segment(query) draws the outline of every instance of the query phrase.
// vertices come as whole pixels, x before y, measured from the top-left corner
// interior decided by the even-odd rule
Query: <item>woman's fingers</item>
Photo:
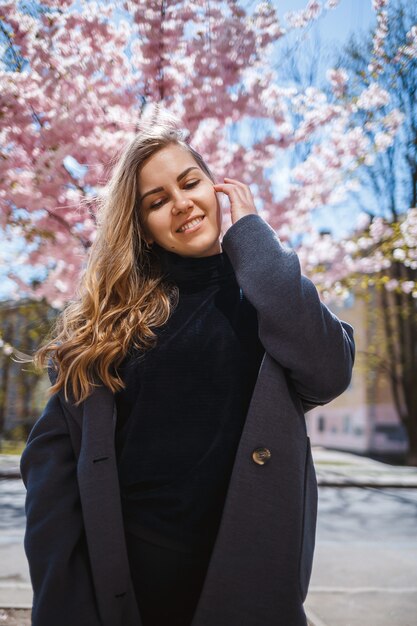
[[[217,183],[213,185],[216,191],[220,191],[228,195],[231,204],[230,208],[232,220],[232,223],[234,223],[243,216],[249,214],[257,214],[257,213],[254,201],[250,188],[245,184],[235,179],[225,177],[224,180],[228,182],[221,183]]]

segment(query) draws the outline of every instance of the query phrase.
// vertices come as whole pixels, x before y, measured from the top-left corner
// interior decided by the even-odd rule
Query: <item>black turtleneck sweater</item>
[[[165,326],[153,329],[158,337],[155,348],[141,352],[133,350],[118,370],[127,388],[115,394],[117,410],[116,448],[123,513],[126,530],[160,545],[188,552],[205,552],[211,549],[217,533],[235,456],[264,350],[258,337],[257,314],[239,287],[230,261],[225,252],[207,257],[183,257],[154,244],[167,278],[179,286],[179,302]]]

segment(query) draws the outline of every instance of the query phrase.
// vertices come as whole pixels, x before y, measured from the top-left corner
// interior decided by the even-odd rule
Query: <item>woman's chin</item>
[[[180,241],[175,250],[178,253],[193,256],[207,256],[217,254],[221,252],[220,235],[216,239],[203,237],[199,238],[195,237],[187,241]]]

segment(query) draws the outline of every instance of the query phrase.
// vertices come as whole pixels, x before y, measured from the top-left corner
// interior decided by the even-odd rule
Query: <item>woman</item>
[[[144,129],[125,149],[114,170],[98,216],[98,230],[76,298],[67,306],[49,340],[34,357],[39,366],[50,360],[51,398],[30,434],[21,461],[21,472],[27,490],[25,547],[34,591],[32,617],[34,626],[191,626],[307,626],[303,607],[312,568],[317,508],[317,486],[304,415],[306,410],[334,399],[349,385],[354,357],[353,328],[333,315],[320,301],[313,283],[301,274],[296,252],[282,246],[271,227],[257,214],[249,186],[228,177],[218,184],[200,155],[185,141],[177,127],[167,122]],[[220,194],[229,199],[232,226],[221,239]]]

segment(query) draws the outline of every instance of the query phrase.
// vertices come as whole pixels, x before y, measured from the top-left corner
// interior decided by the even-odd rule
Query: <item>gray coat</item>
[[[317,507],[317,485],[304,413],[314,406],[325,404],[343,392],[350,383],[355,351],[352,326],[340,320],[321,302],[313,282],[301,274],[297,253],[283,246],[272,228],[258,215],[245,215],[229,228],[221,243],[232,263],[240,288],[258,312],[259,336],[266,350],[254,390],[236,456],[218,534],[192,626],[307,626],[303,608],[311,573],[315,539]],[[21,473],[27,490],[26,507],[27,522],[24,542],[34,592],[32,626],[142,626],[132,586],[124,534],[114,443],[116,416],[114,395],[102,385],[78,407],[64,399],[62,391],[53,395],[30,432],[21,460]]]

